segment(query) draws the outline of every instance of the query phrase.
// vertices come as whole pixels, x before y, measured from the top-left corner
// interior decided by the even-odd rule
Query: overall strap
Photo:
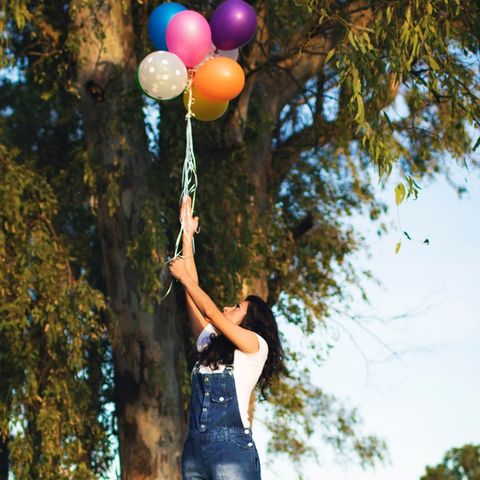
[[[200,362],[197,360],[192,370],[192,373],[197,373],[199,370],[200,366]]]

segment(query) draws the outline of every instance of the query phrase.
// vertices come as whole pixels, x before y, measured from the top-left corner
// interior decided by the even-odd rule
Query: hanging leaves
[[[84,276],[75,279],[63,239],[55,231],[53,219],[58,209],[57,201],[48,183],[26,165],[17,164],[15,153],[0,145],[0,310],[2,344],[0,348],[0,388],[5,394],[0,405],[0,437],[8,440],[10,471],[12,478],[53,478],[64,480],[72,478],[68,469],[61,469],[61,465],[81,465],[84,478],[97,478],[107,471],[109,458],[107,415],[104,404],[98,397],[102,388],[105,330],[99,316],[105,305],[104,297],[89,285]],[[86,453],[104,459],[87,466],[84,457]]]

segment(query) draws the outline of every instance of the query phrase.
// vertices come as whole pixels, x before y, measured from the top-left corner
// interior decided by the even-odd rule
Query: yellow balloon
[[[218,100],[213,100],[204,96],[194,87],[192,87],[192,111],[197,120],[206,121],[212,121],[218,119],[224,114],[228,107],[230,101]],[[188,110],[188,91],[185,91],[183,95],[183,100],[185,108]]]

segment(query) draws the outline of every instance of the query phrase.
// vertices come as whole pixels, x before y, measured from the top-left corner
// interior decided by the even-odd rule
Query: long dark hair
[[[267,342],[268,348],[268,356],[257,384],[263,398],[266,399],[268,389],[274,377],[283,371],[284,353],[280,341],[277,324],[272,311],[268,305],[259,297],[255,295],[249,295],[246,299],[248,302],[248,307],[244,318],[239,325],[258,334]],[[209,366],[214,370],[218,369],[219,364],[233,364],[235,346],[228,338],[221,334],[212,336],[210,344],[201,352],[199,352],[198,359],[201,364]]]

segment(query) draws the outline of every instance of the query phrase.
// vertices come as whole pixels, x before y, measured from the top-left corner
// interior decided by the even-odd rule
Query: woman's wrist
[[[184,246],[191,246],[193,243],[193,234],[190,234],[186,232],[183,233],[182,242]]]
[[[185,246],[192,246],[193,242],[193,237],[188,237],[184,234],[183,238],[182,239],[182,244]]]
[[[189,273],[187,272],[183,275],[178,280],[184,287],[188,289],[188,285],[190,281],[191,283],[193,280]]]
[[[193,252],[193,248],[191,244],[185,244],[185,242],[182,246],[182,255],[185,259],[189,259],[193,258],[194,254]]]

